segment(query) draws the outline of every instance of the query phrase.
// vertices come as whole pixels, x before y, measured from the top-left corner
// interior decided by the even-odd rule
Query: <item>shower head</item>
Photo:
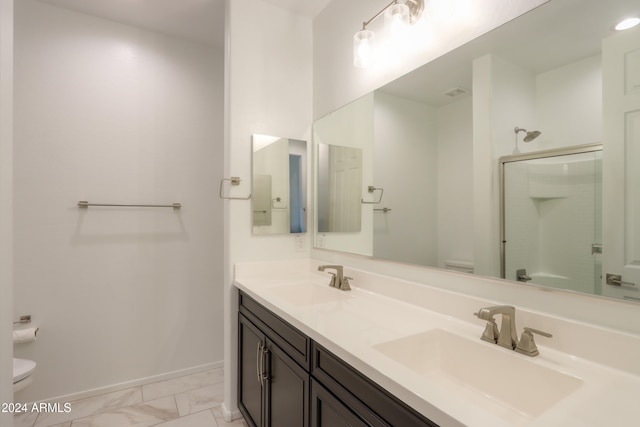
[[[536,130],[537,131],[528,131],[525,129],[517,127],[515,127],[514,131],[516,135],[516,139],[519,132],[525,132],[526,134],[523,140],[525,142],[531,142],[541,134],[541,132]]]
[[[522,140],[525,142],[529,142],[533,140],[538,137],[541,133],[540,131],[530,131],[532,132],[527,132],[525,138]]]

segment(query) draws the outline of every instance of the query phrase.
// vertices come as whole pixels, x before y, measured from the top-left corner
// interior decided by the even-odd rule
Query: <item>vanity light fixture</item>
[[[638,17],[630,17],[632,18],[628,18],[621,21],[614,27],[616,31],[621,31],[629,29],[634,27],[640,24],[640,18]]]
[[[367,26],[379,17],[384,13],[385,17],[385,28],[390,38],[397,38],[407,31],[411,24],[415,23],[420,17],[424,9],[424,0],[394,0],[367,21],[363,22],[362,29],[354,35],[354,65],[359,68],[365,68],[372,64],[374,57],[374,49],[375,32],[367,30]]]

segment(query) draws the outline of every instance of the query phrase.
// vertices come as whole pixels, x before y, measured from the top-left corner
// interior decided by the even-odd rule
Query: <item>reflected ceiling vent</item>
[[[445,96],[446,95],[450,97],[454,97],[459,96],[468,92],[468,90],[464,88],[460,87],[455,87],[445,92]]]

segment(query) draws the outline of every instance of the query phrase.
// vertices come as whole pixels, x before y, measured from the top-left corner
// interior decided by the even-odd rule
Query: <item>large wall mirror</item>
[[[305,233],[307,229],[306,207],[307,203],[307,145],[306,141],[280,137],[254,134],[252,138],[253,149],[252,170],[253,187],[252,192],[252,221],[254,234],[276,234]]]
[[[360,193],[361,207],[360,231],[342,232],[319,228],[316,222],[314,246],[383,259],[516,280],[519,270],[527,270],[520,282],[580,291],[605,296],[640,301],[640,197],[633,193],[640,180],[630,160],[640,152],[640,28],[614,32],[613,27],[620,19],[640,14],[636,0],[553,0],[318,120],[314,125],[314,142],[317,151],[322,144],[357,147],[362,153]],[[593,197],[601,199],[602,212],[575,212],[564,220],[576,222],[589,218],[597,232],[589,239],[576,239],[568,233],[573,227],[554,226],[559,238],[576,242],[570,249],[584,253],[589,262],[571,268],[589,269],[583,276],[594,278],[590,286],[576,286],[577,276],[551,282],[547,279],[556,274],[540,252],[543,245],[532,245],[531,253],[501,270],[499,167],[501,158],[596,144],[602,144],[602,157],[586,166],[576,160],[554,159],[549,166],[541,161],[518,165],[529,170],[518,179],[530,181],[520,183],[532,195],[536,185],[551,194],[560,190],[551,186],[592,179]],[[560,205],[560,197],[543,197],[539,195],[527,198],[533,207],[529,214],[563,216],[549,211]],[[504,251],[523,246],[522,236],[539,237],[539,233],[519,233],[505,242]],[[321,212],[329,201],[316,195],[316,210]],[[592,174],[580,172],[578,167],[592,167]],[[561,253],[552,261],[562,265]],[[511,215],[509,221],[528,221]],[[565,188],[567,194],[583,191]]]

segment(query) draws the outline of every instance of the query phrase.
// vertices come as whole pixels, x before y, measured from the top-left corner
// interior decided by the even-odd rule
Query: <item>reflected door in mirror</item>
[[[361,199],[362,177],[362,149],[324,144],[318,144],[318,232],[357,232],[361,230]]]

